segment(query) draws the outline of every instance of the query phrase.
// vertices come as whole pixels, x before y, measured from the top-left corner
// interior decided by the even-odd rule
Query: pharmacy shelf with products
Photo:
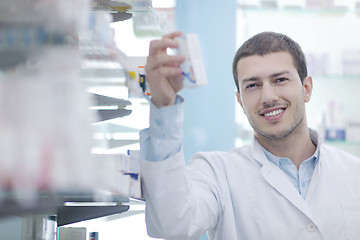
[[[237,12],[238,20],[238,47],[247,38],[261,31],[273,31],[285,33],[299,43],[302,47],[307,59],[309,75],[313,78],[314,87],[311,101],[307,105],[307,115],[310,128],[316,129],[324,136],[327,143],[335,145],[360,157],[360,111],[358,107],[360,102],[357,91],[360,87],[360,50],[359,46],[360,36],[357,31],[360,27],[360,1],[317,1],[313,0],[301,1],[278,0],[270,1],[255,1],[239,0]],[[237,109],[238,145],[243,144],[251,133],[251,128],[244,120],[241,109]]]
[[[2,136],[0,143],[0,238],[16,235],[15,239],[54,239],[57,229],[44,227],[44,222],[48,226],[60,226],[74,222],[129,211],[129,198],[142,199],[141,193],[137,146],[139,129],[146,127],[147,121],[143,113],[139,115],[149,105],[144,97],[144,92],[138,82],[140,69],[145,63],[146,58],[142,56],[132,57],[127,55],[115,41],[114,25],[120,22],[131,21],[134,25],[132,31],[139,36],[161,36],[160,28],[150,0],[125,0],[121,2],[104,0],[53,0],[49,1],[35,0],[5,0],[0,2],[0,131]],[[11,228],[11,221],[22,230]]]

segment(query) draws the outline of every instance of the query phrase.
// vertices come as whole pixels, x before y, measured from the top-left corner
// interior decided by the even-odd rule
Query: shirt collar
[[[255,135],[253,135],[250,146],[251,155],[259,164],[263,166],[263,165],[272,164],[268,159],[263,150],[262,151],[263,147],[262,146],[256,138]],[[316,159],[316,163],[318,162],[320,155],[320,149],[323,142],[323,137],[320,135],[314,130],[310,128],[309,129],[310,137],[312,142],[317,146],[315,153],[313,156],[315,155]]]
[[[264,152],[266,157],[269,161],[273,163],[277,166],[279,166],[281,158],[282,159],[289,159],[287,160],[291,161],[290,159],[282,157],[275,156],[275,155],[268,151],[262,146],[261,147]],[[316,165],[319,160],[319,147],[316,147],[316,149],[313,155],[304,161],[304,162],[310,160],[314,160],[315,162],[314,166]]]
[[[268,151],[260,144],[261,147],[265,155],[269,161],[273,163],[277,166],[279,166],[281,158],[282,159],[287,159],[287,158],[275,156],[275,155]],[[316,147],[316,149],[314,153],[311,157],[305,160],[304,162],[310,160],[308,161],[314,160],[314,165],[315,167],[318,162],[320,149],[319,151],[319,145],[316,145],[317,142],[317,141],[312,138],[313,143],[317,146]],[[291,162],[291,161],[289,158],[288,160]]]

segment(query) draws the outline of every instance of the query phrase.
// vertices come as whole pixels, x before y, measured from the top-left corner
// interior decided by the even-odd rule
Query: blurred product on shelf
[[[329,101],[328,104],[325,114],[325,120],[324,124],[325,128],[325,139],[328,140],[345,140],[346,138],[346,134],[345,129],[346,131],[344,115],[343,111],[343,107],[341,103],[337,101]]]
[[[352,141],[355,142],[360,142],[360,120],[356,119],[352,120],[348,120],[347,124],[346,133],[346,140],[350,142]]]
[[[89,0],[61,0],[63,1],[55,0],[2,0],[0,3],[0,22],[8,22],[18,24],[26,23],[32,25],[41,24],[45,26],[47,30],[53,32],[76,33],[77,31],[86,27],[88,20],[88,16],[90,12],[90,4]]]
[[[359,68],[360,62],[360,48],[356,48],[358,49],[354,49],[343,51],[342,56],[342,61],[343,75],[348,76],[356,76],[360,75],[360,66]]]
[[[1,135],[0,144],[0,203],[9,195],[14,196],[20,205],[30,207],[36,203],[38,197],[44,193],[60,193],[93,192],[100,196],[108,192],[128,197],[131,176],[125,174],[127,168],[116,161],[127,158],[123,156],[95,156],[91,154],[93,143],[93,123],[100,119],[96,112],[88,110],[94,105],[93,96],[87,92],[88,83],[82,79],[82,66],[103,63],[117,65],[111,77],[125,76],[123,67],[126,62],[126,56],[115,46],[113,29],[109,25],[113,21],[111,13],[104,10],[91,11],[91,0],[1,0],[0,5],[0,131]],[[90,71],[90,78],[100,74],[95,71]],[[120,6],[115,4],[117,12]],[[100,75],[99,79],[107,79]],[[118,168],[116,164],[120,164],[122,168]],[[116,166],[117,172],[112,168]],[[125,82],[123,77],[120,81]]]
[[[88,27],[79,33],[79,47],[82,58],[81,65],[81,79],[90,84],[102,84],[100,85],[108,84],[125,85],[125,81],[126,77],[124,67],[128,57],[116,45],[114,38],[114,30],[109,26],[112,21],[112,16],[107,12],[103,10],[98,10],[91,12]]]
[[[0,191],[16,193],[20,204],[31,205],[31,198],[35,203],[38,192],[47,192],[86,190],[92,189],[93,181],[88,175],[95,171],[89,160],[91,156],[91,144],[92,130],[91,125],[97,117],[88,109],[93,104],[91,99],[79,77],[78,71],[81,58],[79,50],[72,42],[64,40],[80,31],[88,17],[88,1],[37,1],[6,1],[2,3],[1,9],[7,9],[14,14],[2,15],[0,21],[4,24],[1,32],[6,35],[2,50],[16,49],[25,53],[24,61],[0,71],[0,130],[2,137],[0,143],[0,164],[1,168]],[[23,28],[30,23],[31,28]],[[15,20],[14,16],[23,16]],[[6,58],[2,57],[2,62],[6,62]],[[75,8],[80,11],[67,10]],[[33,33],[25,34],[29,30]]]
[[[97,171],[92,177],[97,179],[97,189],[101,189],[105,193],[107,190],[107,193],[114,194],[119,196],[130,197],[138,199],[142,199],[141,186],[140,174],[139,159],[139,155],[138,151],[130,150],[129,151],[128,155],[124,154],[94,154],[92,155]],[[103,194],[101,201],[107,200],[108,201],[112,199],[110,194],[110,199],[106,199],[107,194]]]

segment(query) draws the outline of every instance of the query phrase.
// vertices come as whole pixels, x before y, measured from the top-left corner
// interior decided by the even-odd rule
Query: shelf
[[[50,31],[40,24],[31,26],[27,23],[6,23],[0,21],[0,69],[1,70],[12,68],[24,63],[33,55],[38,54],[39,51],[49,47],[54,47],[73,46],[74,42],[72,38],[67,34],[59,32]]]
[[[27,205],[21,204],[19,204],[19,201],[15,198],[10,198],[2,199],[0,203],[1,203],[0,214],[0,219],[5,218],[11,216],[23,216],[33,214],[55,214],[58,204],[58,199],[56,198],[52,195],[47,195],[49,196],[43,196],[36,199],[36,203]]]
[[[328,141],[325,143],[334,146],[343,150],[358,157],[360,157],[360,141]]]
[[[131,102],[127,100],[104,96],[97,94],[93,94],[95,102],[94,101],[95,107],[96,105],[98,109],[96,109],[99,118],[97,122],[99,122],[130,115],[133,111],[125,108],[130,105],[131,105]],[[105,109],[108,107],[115,107],[118,109]]]
[[[331,74],[327,75],[314,75],[313,78],[325,80],[336,81],[346,80],[347,81],[360,81],[360,75],[354,74],[355,75],[345,74],[344,75],[338,74]]]
[[[20,79],[21,75],[14,74],[23,70],[24,66],[35,70],[28,75],[37,80],[38,73],[46,75],[44,79],[55,78],[65,79],[72,77],[90,83],[89,85],[108,85],[126,88],[127,73],[122,60],[127,57],[117,47],[113,39],[113,30],[110,25],[112,15],[115,21],[121,21],[135,17],[135,29],[139,25],[139,35],[143,30],[158,29],[153,26],[148,28],[144,26],[154,24],[158,27],[157,19],[150,0],[138,1],[133,0],[128,1],[133,7],[131,11],[121,12],[114,10],[99,9],[89,14],[80,14],[89,11],[86,7],[79,9],[74,3],[59,4],[64,8],[71,4],[75,10],[65,14],[64,20],[56,7],[57,1],[48,5],[40,6],[41,14],[36,14],[33,4],[37,1],[20,2],[7,0],[0,4],[0,26],[0,74],[5,76],[5,80],[11,73]],[[129,207],[120,203],[115,206],[87,206],[71,207],[63,206],[65,202],[95,202],[93,195],[86,193],[69,194],[34,192],[43,185],[33,187],[30,196],[26,195],[26,191],[18,194],[0,192],[0,218],[5,218],[11,216],[24,216],[42,214],[59,215],[59,225],[63,224],[127,211]],[[112,98],[96,95],[96,105],[101,106],[117,106],[118,109],[97,109],[101,121],[117,118],[129,115],[133,111],[125,108],[132,103],[126,100]],[[76,169],[72,163],[82,157],[87,160],[87,142],[79,137],[80,146],[71,145],[71,149],[60,149],[64,152],[74,152],[78,146],[80,154],[72,158],[68,165],[70,169]],[[87,105],[75,105],[82,100],[77,94],[75,98],[67,99],[66,106],[73,105],[79,107],[73,112],[79,112],[78,109],[84,109],[87,113]],[[139,142],[132,139],[112,139],[110,145],[115,146]],[[112,201],[116,203],[128,202],[128,198],[113,196]],[[47,148],[45,159],[52,157],[53,143],[49,141],[51,146]],[[65,154],[57,158],[63,161],[71,159]],[[65,132],[57,124],[60,120],[50,127]],[[43,61],[47,53],[54,62]],[[47,102],[55,96],[49,94],[49,98],[38,102]],[[61,174],[67,178],[79,175],[75,173],[67,175]],[[83,166],[89,162],[79,164],[81,170],[87,169]],[[58,93],[69,89],[63,88],[56,89]],[[56,137],[66,142],[69,140],[56,135]],[[95,178],[86,170],[90,180]],[[38,151],[37,146],[30,149],[34,152]],[[61,168],[66,174],[68,169]],[[91,137],[90,132],[84,138]],[[55,27],[48,22],[56,23]],[[62,67],[63,62],[68,68]],[[54,21],[58,18],[64,21]],[[35,155],[34,159],[41,159]],[[102,169],[95,169],[98,173]],[[50,188],[57,188],[56,184]],[[71,133],[78,129],[73,128]],[[55,11],[50,11],[50,6]],[[73,125],[79,128],[83,126]],[[84,114],[79,117],[85,118]],[[45,17],[40,15],[46,13]],[[84,132],[88,130],[84,128]]]
[[[115,206],[72,206],[66,207],[68,206],[62,206],[58,207],[57,212],[57,225],[58,227],[69,224],[87,220],[108,216],[125,212],[129,210],[129,205],[117,205]]]
[[[325,140],[325,143],[332,145],[343,145],[352,146],[356,146],[360,147],[360,140],[355,140],[357,141],[353,140],[351,141],[343,140]]]
[[[66,202],[75,202],[79,203],[83,202],[96,204],[97,200],[94,198],[94,194],[89,193],[85,192],[73,193],[42,193],[32,197],[27,197],[23,194],[19,196],[17,194],[8,192],[1,198],[0,219],[5,218],[9,216],[23,216],[31,214],[39,214],[56,215],[60,207],[62,214],[67,214],[69,210],[63,209]],[[127,210],[126,205],[122,207],[110,208],[103,208],[103,214],[110,214],[112,210],[113,212],[112,214],[119,213]],[[111,203],[122,203],[129,202],[129,198],[121,196],[113,195],[111,198]],[[94,210],[93,213],[94,217],[101,214],[100,210]],[[60,221],[69,221],[66,216]],[[89,217],[90,215],[85,216]]]
[[[328,15],[332,17],[342,17],[344,14],[353,13],[359,16],[360,14],[360,8],[350,9],[346,7],[340,6],[332,6],[334,7],[326,6],[316,6],[310,7],[312,6],[289,5],[279,5],[274,1],[270,1],[276,3],[265,5],[254,5],[238,4],[238,9],[245,11],[251,11],[264,12],[275,11],[285,13],[298,13],[302,14],[306,13],[313,14]]]

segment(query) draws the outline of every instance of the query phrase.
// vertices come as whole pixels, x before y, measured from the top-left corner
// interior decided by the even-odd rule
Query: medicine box
[[[184,77],[183,80],[184,87],[190,88],[200,86],[207,84],[207,80],[205,68],[204,64],[200,45],[199,40],[197,34],[193,33],[188,33],[180,36],[175,39],[178,41],[178,55],[185,55],[185,61],[179,66],[182,68]]]

